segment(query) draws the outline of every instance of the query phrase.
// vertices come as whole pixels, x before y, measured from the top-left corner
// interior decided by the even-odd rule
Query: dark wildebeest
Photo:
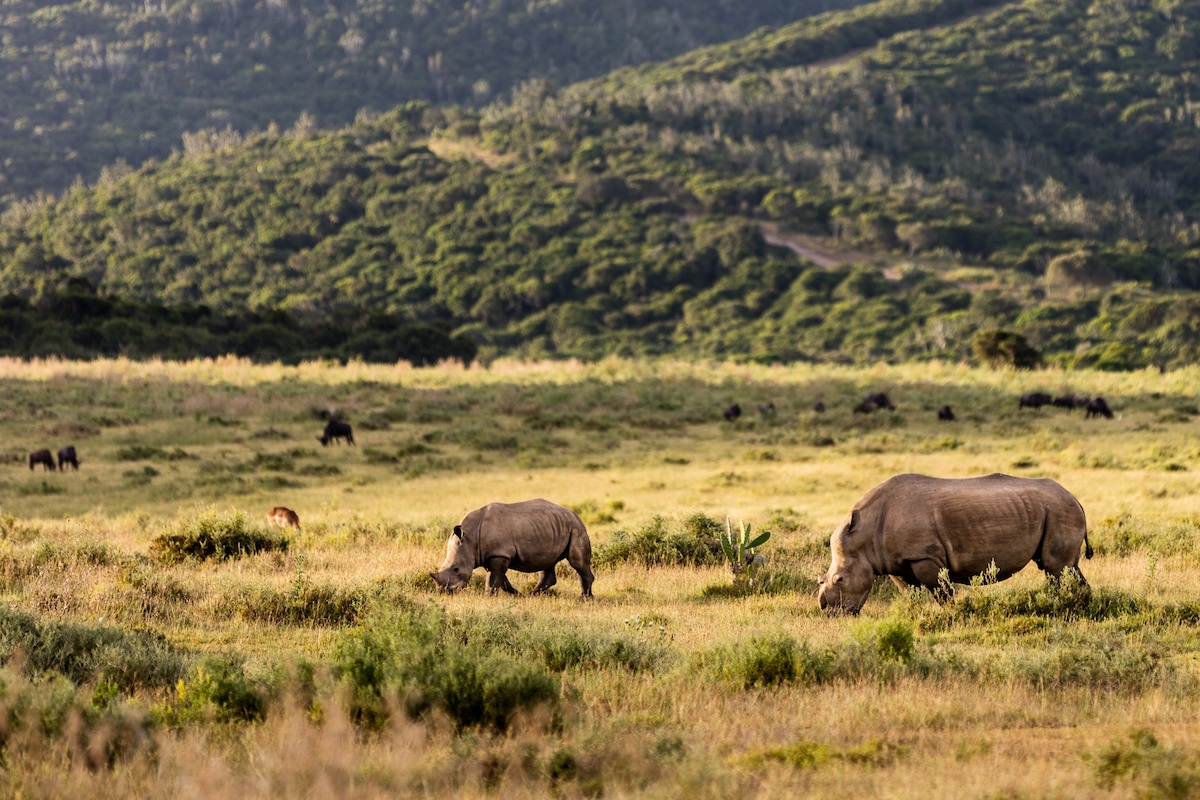
[[[953,421],[956,419],[950,406],[946,405],[938,409],[937,414],[938,421]]]
[[[1108,419],[1113,419],[1113,413],[1103,398],[1097,397],[1088,402],[1086,408],[1086,418],[1090,418],[1102,416]]]
[[[1061,408],[1073,409],[1087,406],[1091,398],[1075,394],[1067,394],[1053,399],[1053,406]]]
[[[868,394],[860,404],[854,409],[854,413],[858,413],[867,414],[879,409],[896,410],[896,408],[886,393],[880,392]]]
[[[814,403],[813,408],[814,413],[825,413],[826,407],[823,401],[818,400]]]
[[[776,410],[775,404],[771,401],[758,404],[758,409],[761,415],[767,416],[775,414]]]
[[[726,422],[733,422],[741,416],[742,411],[739,405],[736,403],[724,409],[722,413]]]
[[[39,464],[43,465],[46,471],[56,471],[56,465],[51,451],[46,449],[36,451],[32,451],[29,455],[29,467],[31,471],[35,469],[35,465]]]
[[[79,468],[76,451],[74,446],[68,446],[59,450],[57,454],[59,470],[64,470],[67,465],[70,465],[76,472]]]
[[[1044,405],[1052,403],[1053,399],[1051,395],[1039,392],[1022,395],[1019,399],[1019,409],[1026,408],[1040,409]]]
[[[351,426],[347,423],[332,420],[327,423],[322,436],[318,437],[323,446],[327,446],[331,441],[337,442],[337,440],[344,438],[351,445],[355,445]]]

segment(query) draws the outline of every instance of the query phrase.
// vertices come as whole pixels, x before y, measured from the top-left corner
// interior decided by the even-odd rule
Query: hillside
[[[849,4],[852,0],[770,0],[743,5],[724,0],[532,0],[471,0],[462,4],[436,0],[328,0],[192,0],[187,3],[109,3],[12,1],[0,11],[0,182],[0,206],[38,191],[60,192],[78,175],[93,181],[103,165],[122,159],[135,165],[186,146],[183,134],[208,129],[241,133],[294,124],[336,127],[349,123],[361,108],[385,110],[407,100],[481,105],[507,96],[512,87],[533,77],[564,84],[650,59],[663,59],[690,49]]]
[[[483,112],[411,104],[333,133],[271,131],[246,138],[194,137],[188,150],[143,171],[109,170],[95,186],[74,190],[61,201],[14,207],[0,228],[0,290],[36,296],[68,275],[84,276],[108,293],[133,299],[286,310],[304,319],[375,308],[415,322],[439,322],[479,343],[481,355],[596,356],[612,353],[854,361],[969,357],[974,332],[1005,326],[1023,334],[1053,362],[1113,368],[1188,363],[1200,352],[1193,289],[1200,286],[1200,138],[1189,88],[1200,59],[1194,36],[1200,1],[1159,4],[968,0],[886,0],[561,90],[533,82]],[[804,233],[875,255],[859,266],[817,267],[790,248],[768,246],[764,233]]]

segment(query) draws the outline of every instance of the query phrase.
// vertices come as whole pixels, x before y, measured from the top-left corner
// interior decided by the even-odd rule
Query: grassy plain
[[[80,674],[60,686],[38,659],[18,647],[0,679],[6,707],[4,793],[31,796],[332,796],[449,795],[713,797],[744,796],[1183,797],[1200,792],[1200,650],[1198,369],[1166,373],[996,372],[945,364],[861,368],[612,361],[421,369],[361,365],[254,366],[244,362],[1,362],[0,584],[9,617],[24,612],[47,630],[112,630],[163,637],[180,659],[180,682],[129,677]],[[1094,595],[1048,592],[1033,567],[997,586],[964,587],[945,605],[880,583],[859,619],[822,617],[814,598],[829,533],[859,495],[891,474],[909,471],[952,477],[994,472],[1054,478],[1081,499],[1097,556],[1081,565]],[[598,560],[594,603],[579,602],[577,578],[565,565],[552,597],[489,598],[477,584],[450,598],[431,592],[424,575],[441,561],[445,537],[459,516],[485,502],[540,496],[580,509],[599,556],[615,541],[659,529],[677,533],[696,512],[771,530],[766,591],[734,594],[729,570],[715,564]],[[397,695],[384,722],[368,726],[355,714],[343,658],[347,637],[386,628],[388,613],[429,607],[477,651],[498,652],[551,675],[558,701],[520,714],[502,731],[451,724],[436,707],[422,717],[404,714]],[[286,548],[226,560],[166,562],[156,556],[154,538],[202,519],[244,517],[252,528],[274,504],[297,509],[304,529]],[[225,720],[236,703],[211,692],[191,707],[212,656],[225,657],[265,704],[252,722]],[[1057,409],[1018,411],[1016,395],[1035,390],[1103,395],[1118,414],[1111,422]],[[70,444],[79,451],[79,473],[29,473],[27,452]],[[353,423],[358,447],[322,447],[315,439],[331,413]],[[900,410],[863,417],[850,411],[864,393],[886,390]],[[78,708],[55,726],[45,696],[56,685]],[[570,656],[573,635],[598,642],[585,657]],[[745,413],[734,425],[722,422],[720,410],[737,401]],[[934,411],[948,403],[959,421],[940,424]],[[105,746],[114,766],[87,767]],[[0,642],[15,642],[11,620],[0,624]]]

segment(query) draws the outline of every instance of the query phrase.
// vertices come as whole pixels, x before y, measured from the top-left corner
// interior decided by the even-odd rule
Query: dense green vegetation
[[[39,190],[61,191],[78,175],[93,181],[103,166],[122,158],[132,164],[194,146],[190,133],[209,128],[230,137],[270,125],[345,125],[362,108],[384,110],[408,99],[479,105],[505,96],[516,83],[535,77],[563,84],[650,59],[659,59],[828,9],[846,7],[853,0],[774,0],[749,4],[718,0],[632,0],[598,3],[593,0],[473,0],[463,3],[426,0],[374,1],[190,0],[183,2],[107,3],[10,1],[0,8],[0,100],[6,112],[0,135],[0,206]]]
[[[141,171],[111,169],[92,187],[78,187],[58,202],[26,203],[10,209],[0,230],[0,289],[34,297],[53,290],[64,275],[84,276],[110,295],[143,301],[287,311],[308,324],[370,308],[416,323],[439,324],[479,345],[481,355],[580,356],[663,353],[776,360],[969,359],[977,330],[1002,330],[1021,335],[1047,362],[1117,369],[1193,362],[1200,350],[1192,290],[1200,285],[1200,135],[1188,86],[1200,62],[1194,39],[1196,0],[1154,4],[1032,0],[998,7],[990,0],[887,0],[851,11],[837,12],[560,91],[541,81],[520,86],[509,103],[478,112],[413,103],[326,135],[299,128],[240,137],[215,133],[190,137],[187,151]],[[817,268],[791,249],[769,245],[767,232],[820,235],[868,252],[861,265]]]
[[[234,354],[260,361],[294,363],[308,359],[356,359],[379,363],[407,361],[419,367],[450,359],[469,364],[475,359],[476,345],[466,336],[452,335],[444,324],[407,321],[397,314],[340,314],[318,322],[304,322],[285,311],[220,313],[205,305],[166,306],[160,303],[132,301],[99,295],[85,279],[73,278],[57,291],[46,294],[35,305],[14,294],[0,298],[0,350],[11,356],[84,358],[109,357],[190,359]]]

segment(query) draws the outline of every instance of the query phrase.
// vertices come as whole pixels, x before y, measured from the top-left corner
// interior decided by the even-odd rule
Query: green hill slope
[[[332,134],[270,132],[238,142],[209,136],[158,166],[126,174],[112,169],[96,186],[72,191],[62,201],[14,207],[0,227],[0,290],[37,295],[68,275],[83,275],[107,292],[134,299],[285,310],[305,320],[369,309],[447,326],[479,343],[483,354],[599,356],[609,352],[855,360],[969,356],[974,332],[1013,327],[1058,361],[1114,367],[1181,363],[1200,353],[1191,288],[1200,286],[1199,132],[1190,93],[1200,56],[1194,37],[1199,0],[1149,6],[1108,0],[998,4],[979,0],[887,0],[559,91],[532,83],[481,114],[414,104]],[[821,235],[875,253],[883,265],[823,269],[766,242],[764,225]]]
[[[286,128],[305,113],[323,127],[347,125],[361,107],[385,110],[409,99],[480,105],[505,96],[516,83],[537,77],[563,84],[650,59],[666,58],[702,44],[731,39],[765,25],[778,25],[827,9],[845,7],[857,0],[769,0],[747,4],[721,0],[474,0],[452,3],[445,0],[294,0],[190,0],[186,3],[108,3],[11,0],[0,11],[0,205],[39,190],[60,191],[78,175],[94,181],[101,166],[122,158],[133,165],[180,147],[183,133],[207,129],[246,132],[276,123]]]

